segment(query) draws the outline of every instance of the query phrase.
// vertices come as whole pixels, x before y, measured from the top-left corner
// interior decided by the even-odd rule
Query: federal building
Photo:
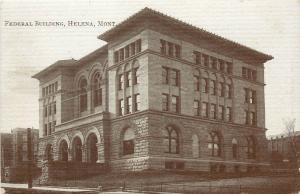
[[[70,59],[57,61],[32,77],[39,80],[39,125],[41,137],[39,143],[39,160],[83,163],[87,165],[103,164],[112,171],[173,170],[217,172],[246,172],[267,170],[269,166],[265,123],[264,64],[273,57],[171,17],[151,9],[145,8],[97,37],[108,43],[78,60]]]

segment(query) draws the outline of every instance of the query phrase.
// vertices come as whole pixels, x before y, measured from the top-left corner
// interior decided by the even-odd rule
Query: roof
[[[61,60],[56,61],[55,63],[51,65],[34,75],[31,77],[38,79],[42,76],[51,71],[62,67],[73,68],[74,68],[78,66],[83,63],[95,58],[96,57],[102,54],[107,54],[108,50],[107,45],[105,45],[101,47],[86,55],[78,60],[73,59]]]
[[[77,61],[74,59],[67,59],[65,60],[59,60],[55,62],[55,63],[51,65],[34,75],[32,77],[37,79],[41,76],[48,72],[58,68],[59,67],[70,67]]]
[[[165,22],[172,23],[172,27],[181,29],[183,33],[196,33],[197,37],[204,37],[210,40],[212,44],[216,44],[216,41],[219,47],[215,49],[223,50],[226,49],[232,53],[236,55],[244,56],[244,58],[249,58],[248,54],[250,54],[264,62],[265,62],[274,58],[270,55],[263,53],[248,47],[220,36],[189,24],[154,10],[146,7],[140,11],[133,15],[111,29],[105,32],[98,36],[99,39],[109,42],[110,39],[115,36],[122,31],[127,29],[134,25],[140,25],[143,23],[142,20],[148,20],[151,18],[155,18],[159,19],[159,23]],[[232,56],[235,57],[237,56]]]

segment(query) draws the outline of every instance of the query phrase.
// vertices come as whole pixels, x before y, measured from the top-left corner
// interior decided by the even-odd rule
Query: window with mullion
[[[169,95],[167,94],[162,94],[162,111],[169,111]]]
[[[208,93],[209,89],[209,82],[208,78],[202,78],[202,85],[204,85],[200,88],[202,88],[202,92],[204,93]]]
[[[199,116],[200,114],[200,104],[199,100],[194,100],[194,116]]]
[[[171,85],[175,86],[179,86],[179,71],[171,69],[170,70],[170,81]]]
[[[194,91],[200,91],[200,81],[199,76],[194,76]]]
[[[203,102],[202,105],[202,115],[204,118],[208,118],[208,103],[207,102]]]
[[[132,85],[132,81],[131,83],[132,79],[132,72],[131,71],[127,71],[126,74],[126,87],[130,87]]]
[[[168,84],[169,82],[169,69],[165,67],[163,67],[162,70],[162,83],[164,84]]]
[[[224,114],[225,110],[224,112],[225,109],[223,105],[219,105],[219,114],[218,118],[221,120],[224,120]]]
[[[126,98],[126,113],[129,114],[132,112],[132,100],[131,96],[130,96]]]
[[[176,130],[172,127],[167,127],[163,132],[163,139],[164,151],[165,153],[178,154],[179,152],[179,136]]]
[[[119,74],[118,79],[118,86],[119,90],[123,90],[124,77],[123,74]]]
[[[216,104],[210,104],[210,118],[212,119],[216,119]]]
[[[172,109],[171,107],[172,112],[180,113],[179,112],[179,97],[174,95],[173,94],[171,101],[171,105]]]

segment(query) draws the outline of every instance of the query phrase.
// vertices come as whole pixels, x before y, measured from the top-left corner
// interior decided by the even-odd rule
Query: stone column
[[[82,162],[87,162],[87,145],[85,144],[83,144],[81,148],[82,152]]]
[[[104,163],[105,162],[104,149],[104,145],[103,141],[101,142],[96,144],[97,147],[98,157],[97,163]]]
[[[71,148],[68,148],[68,161],[72,161],[73,160],[72,151],[71,153]]]

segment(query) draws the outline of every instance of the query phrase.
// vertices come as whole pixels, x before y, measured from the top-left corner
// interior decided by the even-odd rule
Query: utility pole
[[[28,188],[32,188],[32,174],[31,170],[32,160],[32,140],[31,129],[29,128],[27,128],[27,151],[28,167],[28,174],[27,172],[28,178]]]

